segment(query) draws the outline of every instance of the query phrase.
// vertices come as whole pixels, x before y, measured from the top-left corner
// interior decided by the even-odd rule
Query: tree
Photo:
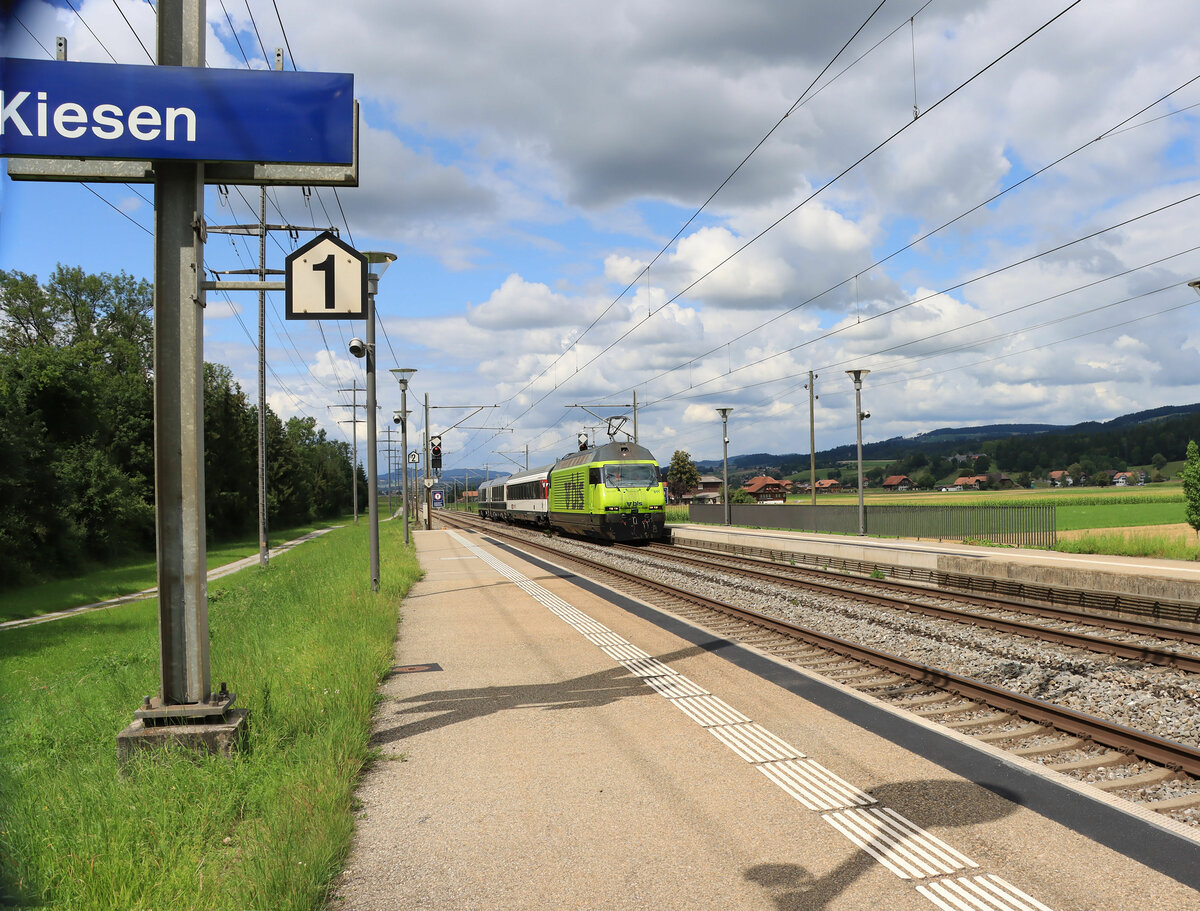
[[[1169,460],[1160,452],[1156,452],[1151,459],[1151,463],[1156,470],[1161,472]]]
[[[1086,478],[1086,476],[1083,465],[1077,462],[1069,465],[1067,471],[1075,486],[1081,486]]]
[[[697,488],[700,482],[700,476],[696,465],[689,453],[683,450],[675,450],[667,474],[667,480],[668,490],[672,499],[678,501],[686,494]]]
[[[987,474],[992,466],[992,458],[986,454],[980,454],[974,461],[973,465],[974,473],[977,475]]]
[[[1180,473],[1183,483],[1185,502],[1185,513],[1188,524],[1200,535],[1200,449],[1195,440],[1190,440],[1186,449],[1186,462]]]

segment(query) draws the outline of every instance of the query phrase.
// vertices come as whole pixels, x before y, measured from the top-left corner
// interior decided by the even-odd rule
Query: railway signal
[[[442,462],[441,435],[431,437],[430,441],[431,467],[432,471],[436,472],[441,470]]]

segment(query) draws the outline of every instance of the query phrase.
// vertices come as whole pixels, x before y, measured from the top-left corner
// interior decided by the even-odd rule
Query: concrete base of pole
[[[214,694],[214,702],[167,706],[162,706],[156,697],[134,713],[136,719],[116,736],[118,766],[124,766],[132,757],[146,751],[173,748],[228,757],[235,751],[243,748],[248,734],[250,711],[246,709],[232,709],[233,694]]]

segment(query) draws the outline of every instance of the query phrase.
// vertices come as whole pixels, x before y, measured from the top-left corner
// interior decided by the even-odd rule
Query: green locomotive
[[[665,495],[657,462],[648,450],[632,442],[613,442],[567,455],[556,463],[549,471],[549,525],[569,532],[616,541],[636,541],[662,538],[665,532]]]

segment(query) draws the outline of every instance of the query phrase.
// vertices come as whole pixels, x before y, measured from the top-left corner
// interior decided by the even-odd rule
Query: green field
[[[1200,539],[1186,529],[1185,506],[1181,484],[1167,483],[1137,487],[1016,489],[1003,491],[901,492],[865,491],[864,505],[959,506],[1005,505],[1054,505],[1059,542],[1056,549],[1081,553],[1097,553],[1190,560],[1200,560]],[[857,506],[857,492],[817,495],[817,505]],[[669,506],[667,522],[687,522],[687,509]],[[789,497],[788,504],[805,505],[811,504],[811,494]],[[1104,533],[1120,529],[1138,529],[1137,533]]]
[[[156,586],[156,555],[149,553],[133,556],[123,561],[70,578],[53,580],[0,592],[0,622],[45,614],[132,594]],[[210,570],[258,553],[260,544],[256,535],[210,545],[206,555],[206,567]],[[269,539],[272,546],[298,538],[314,530],[353,522],[353,516],[345,516],[333,521],[317,523],[272,531]]]
[[[354,828],[354,784],[371,755],[368,739],[380,681],[390,667],[400,601],[420,572],[412,550],[403,548],[400,522],[381,524],[381,592],[370,593],[366,522],[334,531],[273,559],[266,571],[254,566],[209,585],[212,680],[228,682],[239,707],[251,709],[249,749],[226,760],[167,751],[141,758],[123,771],[117,769],[115,739],[144,697],[158,690],[158,638],[156,602],[145,601],[0,633],[0,906],[58,909],[310,909],[324,906],[332,878],[341,870]]]

